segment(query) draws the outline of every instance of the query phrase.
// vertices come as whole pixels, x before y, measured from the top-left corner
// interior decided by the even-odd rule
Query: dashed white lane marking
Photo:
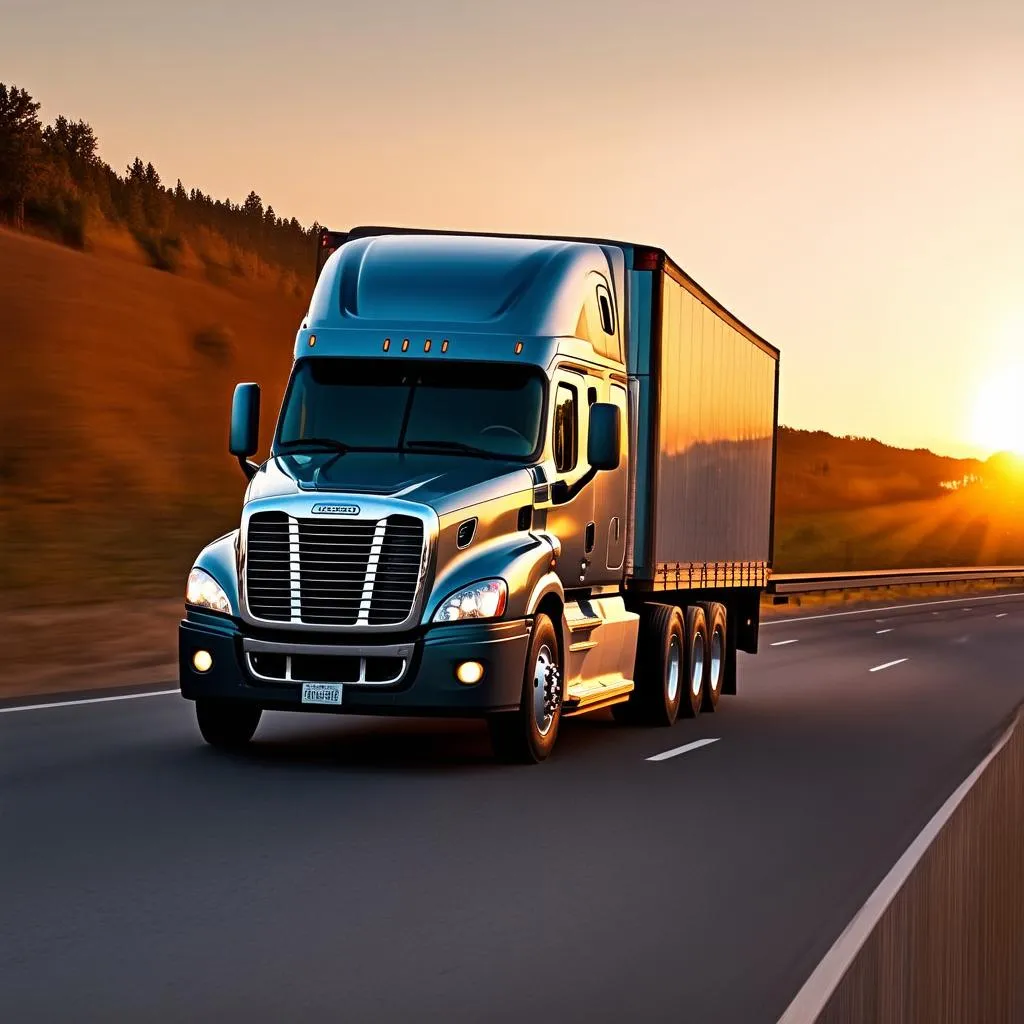
[[[0,708],[0,714],[18,712],[87,705],[176,694],[180,695],[180,689],[167,690],[146,692],[76,700],[35,704]]]
[[[718,742],[719,738],[705,738],[687,744],[658,754],[645,759],[654,762],[665,760],[702,747]]]
[[[800,641],[797,639],[791,639],[789,640],[779,641],[771,643],[770,646],[774,647],[787,645],[795,643]]]
[[[874,932],[894,898],[904,887],[919,862],[971,789],[993,760],[1009,741],[1015,729],[1022,727],[1019,717],[979,765],[952,794],[894,865],[854,917],[813,972],[779,1020],[777,1024],[802,1024],[819,1018],[842,979],[848,971],[870,935]]]
[[[860,615],[876,615],[881,612],[900,611],[910,609],[932,607],[941,605],[958,604],[960,599],[945,599],[936,601],[911,603],[880,608],[867,608],[805,616],[798,616],[780,619],[767,619],[761,622],[762,627],[772,625]],[[984,595],[973,598],[980,601],[991,600],[1004,600],[1024,597],[1024,592],[1014,592],[1016,593]]]
[[[908,658],[903,658],[894,660],[872,668],[869,671],[873,673],[901,664],[909,660]]]
[[[1004,612],[1005,613],[999,613],[994,617],[998,619],[1005,617],[1009,614]]]
[[[882,629],[876,631],[876,635],[886,634],[893,631],[892,627],[888,628]]]

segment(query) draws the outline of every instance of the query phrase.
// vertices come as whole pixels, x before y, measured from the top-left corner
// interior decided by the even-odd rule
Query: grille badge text
[[[358,505],[347,504],[343,505],[322,504],[313,505],[312,514],[346,515],[357,516],[361,511]]]

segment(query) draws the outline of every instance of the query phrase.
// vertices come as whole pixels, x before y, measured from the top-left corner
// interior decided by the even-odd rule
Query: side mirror
[[[238,383],[233,394],[230,425],[229,446],[230,453],[237,457],[247,477],[251,479],[257,468],[247,461],[248,457],[256,453],[258,446],[260,407],[260,389],[257,383]]]
[[[587,454],[589,465],[596,470],[613,470],[619,467],[620,460],[621,434],[620,408],[612,403],[594,403],[590,408]]]

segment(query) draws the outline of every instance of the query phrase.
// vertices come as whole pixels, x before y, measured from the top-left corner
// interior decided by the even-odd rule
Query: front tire
[[[203,738],[209,745],[222,750],[236,751],[243,748],[251,739],[257,729],[262,713],[261,708],[243,702],[206,699],[199,699],[195,702],[198,727]]]
[[[520,707],[515,711],[496,714],[487,719],[495,755],[502,761],[513,763],[539,763],[548,757],[554,746],[561,718],[562,686],[562,667],[557,635],[551,619],[541,612],[535,618],[527,655]]]

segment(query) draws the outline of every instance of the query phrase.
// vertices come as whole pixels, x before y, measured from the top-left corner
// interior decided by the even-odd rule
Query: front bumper
[[[191,614],[179,624],[179,679],[182,696],[191,700],[207,698],[247,701],[268,710],[322,711],[330,713],[462,716],[473,717],[517,707],[521,698],[530,626],[529,620],[439,626],[411,642],[414,650],[408,667],[400,682],[391,685],[344,683],[342,705],[338,706],[302,704],[299,682],[268,682],[252,675],[243,648],[243,635],[237,622],[210,615]],[[473,686],[459,683],[454,673],[458,664],[465,660],[479,661],[484,667],[483,679]],[[201,649],[212,655],[212,667],[202,674],[193,667],[192,656]]]

